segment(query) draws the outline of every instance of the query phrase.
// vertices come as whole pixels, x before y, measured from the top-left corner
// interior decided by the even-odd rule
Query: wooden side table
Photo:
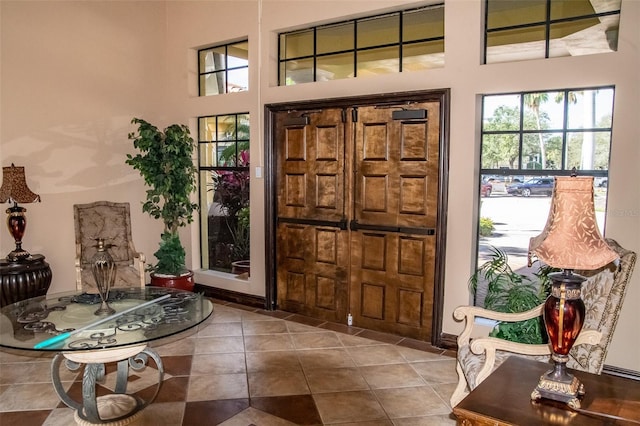
[[[568,406],[558,402],[547,400],[531,402],[531,392],[536,386],[541,375],[551,368],[552,365],[512,356],[497,369],[454,408],[453,412],[457,417],[459,425],[472,426],[503,426],[512,425],[525,426],[558,425],[600,426],[604,424],[611,425],[627,425],[640,423],[640,381],[607,375],[596,375],[578,371],[572,371],[584,384],[586,393],[582,400],[580,412],[571,410]],[[604,416],[612,416],[629,420],[627,421]]]
[[[13,262],[6,259],[0,259],[0,276],[1,280],[0,291],[0,307],[19,301],[38,296],[46,295],[52,280],[52,273],[50,268],[43,255],[39,254],[34,254],[23,260]]]

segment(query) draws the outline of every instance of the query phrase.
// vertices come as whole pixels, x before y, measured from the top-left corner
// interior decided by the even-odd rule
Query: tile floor
[[[204,426],[366,425],[371,426],[455,425],[448,400],[457,382],[454,353],[433,348],[425,343],[278,311],[272,312],[216,301],[212,317],[193,334],[154,348],[161,355],[165,370],[164,381],[154,402],[143,411],[135,425]],[[62,403],[54,392],[50,377],[51,356],[35,358],[0,351],[0,426],[67,426],[75,424],[72,410]],[[146,398],[153,394],[158,379],[155,366],[151,360],[143,372],[131,372],[127,391]],[[63,372],[62,377],[69,394],[81,400],[81,374]],[[98,389],[99,396],[113,389],[115,373],[111,365],[107,365],[107,376]]]

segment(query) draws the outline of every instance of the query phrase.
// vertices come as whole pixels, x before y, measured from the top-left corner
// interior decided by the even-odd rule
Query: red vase
[[[581,298],[581,285],[584,278],[578,275],[567,275],[560,273],[554,278],[552,273],[553,284],[551,294],[547,299],[544,306],[544,320],[552,349],[554,354],[565,356],[569,353],[582,328],[584,322],[585,312],[585,305]]]

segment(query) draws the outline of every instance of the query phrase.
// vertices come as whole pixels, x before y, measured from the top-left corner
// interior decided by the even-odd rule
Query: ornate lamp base
[[[536,401],[542,398],[566,403],[570,407],[574,409],[579,409],[581,405],[580,398],[585,394],[584,385],[573,375],[567,372],[566,367],[566,362],[568,357],[555,355],[551,355],[555,363],[554,368],[541,376],[538,384],[531,395],[531,399]]]

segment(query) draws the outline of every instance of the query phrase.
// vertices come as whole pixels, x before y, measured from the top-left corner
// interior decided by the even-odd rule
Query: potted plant
[[[479,267],[469,280],[470,291],[475,295],[478,290],[479,283],[483,283],[486,287],[486,294],[484,302],[484,308],[494,311],[516,313],[526,311],[535,307],[544,302],[550,291],[551,282],[547,275],[558,270],[537,262],[539,266],[533,278],[514,272],[508,263],[508,256],[504,251],[491,246],[491,258]],[[491,332],[490,336],[523,343],[539,344],[547,342],[547,335],[540,317],[518,322],[498,322]]]
[[[198,204],[191,202],[190,196],[196,189],[197,169],[192,160],[195,144],[186,125],[173,124],[161,131],[155,126],[142,119],[133,118],[132,123],[138,125],[137,132],[130,133],[128,137],[139,152],[135,155],[127,154],[126,163],[139,171],[149,189],[146,192],[146,198],[141,209],[152,217],[163,221],[164,227],[158,251],[153,254],[159,262],[147,268],[151,274],[151,285],[182,288],[191,291],[194,287],[193,272],[187,269],[185,263],[185,250],[180,240],[178,230],[193,221],[193,212],[198,209]]]

